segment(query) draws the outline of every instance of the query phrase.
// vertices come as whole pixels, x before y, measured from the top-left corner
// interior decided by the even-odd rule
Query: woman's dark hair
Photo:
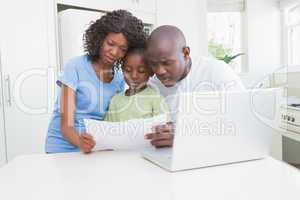
[[[127,40],[128,44],[128,52],[132,49],[137,48],[144,46],[146,39],[146,34],[143,29],[144,27],[143,22],[134,16],[130,12],[123,10],[117,10],[115,11],[109,12],[105,15],[91,24],[84,34],[84,49],[88,56],[91,61],[96,61],[99,59],[99,55],[101,48],[103,42],[108,33],[122,33]],[[115,64],[118,66],[123,62],[119,61]]]

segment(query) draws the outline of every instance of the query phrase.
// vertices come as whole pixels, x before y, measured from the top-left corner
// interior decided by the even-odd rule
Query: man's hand
[[[153,132],[145,135],[145,139],[151,140],[151,144],[157,148],[168,147],[172,147],[173,143],[174,135],[174,124],[170,122],[168,122],[168,123],[164,125],[160,125],[153,127]]]
[[[95,146],[95,142],[93,138],[90,134],[84,133],[79,136],[79,147],[82,152],[86,153],[90,153],[94,147]]]

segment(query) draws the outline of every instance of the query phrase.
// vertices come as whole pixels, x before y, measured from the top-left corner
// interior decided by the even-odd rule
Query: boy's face
[[[126,58],[124,64],[122,68],[125,80],[128,85],[130,89],[139,89],[145,86],[151,75],[152,77],[152,73],[150,69],[146,67],[143,59],[142,55],[138,54],[130,54],[126,56]]]

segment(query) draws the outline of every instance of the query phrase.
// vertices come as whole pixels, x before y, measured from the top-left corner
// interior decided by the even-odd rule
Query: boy
[[[125,81],[129,87],[124,93],[118,94],[112,98],[110,103],[109,110],[105,117],[105,121],[117,122],[140,118],[149,118],[161,114],[168,113],[167,105],[163,97],[156,93],[154,89],[150,88],[147,84],[149,78],[154,75],[150,68],[145,65],[144,57],[145,49],[143,48],[137,48],[128,52],[125,58],[124,64],[122,65],[122,69],[124,76]]]

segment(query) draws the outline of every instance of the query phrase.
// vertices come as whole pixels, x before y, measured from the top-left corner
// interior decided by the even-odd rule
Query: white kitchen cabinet
[[[5,141],[6,143],[5,137],[4,124],[4,120],[3,111],[1,108],[0,113],[0,167],[5,164],[7,160],[6,155],[6,146]]]
[[[44,145],[45,137],[50,116],[52,111],[48,109],[49,101],[53,99],[49,90],[49,79],[52,75],[52,71],[49,65],[52,53],[49,50],[49,39],[51,34],[48,33],[49,5],[48,1],[32,0],[23,1],[11,0],[1,4],[0,11],[1,36],[2,40],[1,44],[2,62],[2,74],[4,95],[4,99],[3,103],[4,109],[6,139],[8,160],[12,159],[17,155],[23,154],[40,153],[44,152]]]
[[[57,3],[60,4],[71,6],[79,7],[82,8],[98,10],[103,11],[109,11],[117,9],[127,9],[132,5],[128,4],[132,1],[130,0],[115,0],[111,1],[103,0],[57,0]]]
[[[100,12],[83,10],[73,9],[67,9],[58,13],[59,39],[60,43],[59,45],[60,51],[60,56],[61,70],[69,60],[74,57],[80,55],[84,54],[83,43],[82,39],[85,31],[88,28],[91,21],[95,21],[106,13]]]
[[[2,72],[1,61],[1,49],[0,51],[0,167],[4,164],[6,163],[6,141],[5,137],[4,120],[4,114],[3,105],[2,84],[1,77]]]
[[[110,11],[118,9],[124,9],[129,11],[133,13],[134,15],[143,20],[144,23],[151,24],[155,24],[156,22],[156,0],[115,0],[111,1],[103,0],[57,0],[56,3],[71,6],[76,6],[74,7],[89,9],[101,11]]]
[[[133,10],[142,11],[140,12],[155,13],[156,11],[156,0],[129,0]]]
[[[103,0],[57,0],[57,3],[67,5],[79,7],[84,8],[93,9],[103,11],[110,11],[118,9],[128,9],[139,10],[139,11],[155,13],[156,9],[156,0],[115,0],[111,1]]]

